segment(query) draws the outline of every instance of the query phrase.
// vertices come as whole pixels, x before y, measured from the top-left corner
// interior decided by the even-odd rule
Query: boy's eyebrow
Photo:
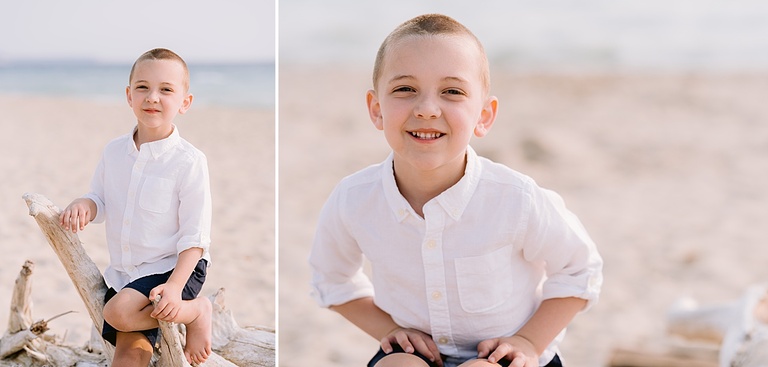
[[[395,82],[407,79],[417,79],[412,75],[402,74],[404,75],[397,75],[390,79],[389,83]],[[467,80],[460,77],[452,76],[448,76],[441,79],[444,81],[452,81],[462,83],[467,83],[468,81]]]
[[[415,79],[415,77],[411,75],[404,75],[400,74],[402,75],[397,75],[390,79],[389,82],[395,82],[406,79]]]
[[[176,84],[172,82],[161,82],[158,84],[163,85],[168,85],[175,86]],[[149,83],[147,82],[149,81],[141,79],[143,80],[137,80],[133,82],[135,83]]]

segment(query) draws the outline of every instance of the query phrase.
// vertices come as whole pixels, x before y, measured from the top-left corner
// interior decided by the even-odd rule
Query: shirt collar
[[[147,148],[154,160],[158,158],[180,142],[180,135],[176,126],[172,125],[173,129],[171,134],[167,137],[163,139],[142,144],[143,148]],[[133,139],[134,135],[138,129],[136,125],[132,130],[129,136],[128,153],[131,154],[138,151]]]
[[[476,152],[468,145],[466,153],[467,162],[464,174],[460,180],[454,185],[433,199],[441,206],[449,216],[455,220],[460,219],[476,189],[481,175],[481,166]],[[393,166],[394,153],[390,153],[389,157],[385,160],[382,166],[382,178],[385,197],[391,209],[399,222],[402,222],[413,211],[409,204],[399,191],[395,180]]]

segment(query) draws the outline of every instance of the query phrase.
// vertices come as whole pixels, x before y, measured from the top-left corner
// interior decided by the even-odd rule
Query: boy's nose
[[[438,104],[431,98],[427,97],[422,97],[417,103],[414,109],[414,114],[417,118],[426,119],[433,119],[437,118],[441,115],[441,111]]]
[[[147,102],[156,102],[159,100],[157,92],[149,92],[146,98]]]

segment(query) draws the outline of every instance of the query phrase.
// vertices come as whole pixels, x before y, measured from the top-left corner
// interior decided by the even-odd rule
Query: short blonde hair
[[[487,57],[483,46],[474,34],[466,27],[451,17],[439,14],[425,14],[411,19],[401,24],[386,37],[379,48],[375,60],[373,72],[373,87],[375,89],[382,72],[384,60],[388,47],[393,43],[409,36],[420,35],[456,35],[469,37],[477,46],[481,56],[481,77],[486,93],[490,91],[490,72]]]
[[[190,81],[189,71],[186,63],[179,55],[172,51],[164,48],[155,48],[144,53],[134,62],[129,75],[129,85],[131,83],[136,65],[142,61],[149,60],[170,60],[179,62],[183,66],[184,72],[184,80],[183,80],[185,91],[188,93]]]

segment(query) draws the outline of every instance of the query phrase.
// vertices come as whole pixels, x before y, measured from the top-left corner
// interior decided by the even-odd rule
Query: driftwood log
[[[102,310],[104,305],[103,301],[106,287],[101,274],[95,264],[86,253],[77,235],[61,228],[58,219],[60,209],[43,196],[38,194],[26,194],[22,197],[27,203],[29,210],[68,273],[85,305],[98,333],[88,344],[87,349],[102,352],[104,361],[111,361],[114,347],[99,338],[103,322]],[[210,297],[214,305],[212,319],[213,327],[212,338],[213,354],[202,366],[212,367],[223,366],[275,366],[275,331],[267,328],[240,328],[234,320],[230,311],[223,306],[224,290],[220,289],[217,293]],[[160,322],[161,340],[152,361],[151,366],[158,367],[168,367],[189,366],[183,354],[183,325],[176,325],[172,323]],[[23,330],[11,334],[11,324],[9,320],[9,335],[23,334],[18,338],[36,340],[24,330],[30,329],[24,326],[31,317],[22,304],[18,311],[12,309],[14,328]],[[60,363],[56,362],[52,364],[70,366],[76,364]],[[49,360],[59,357],[48,355]],[[38,351],[29,349],[30,355]],[[92,363],[83,360],[81,365]],[[4,349],[5,341],[0,346]]]
[[[694,299],[683,299],[677,302],[667,314],[667,333],[676,339],[661,352],[657,350],[636,350],[620,349],[614,350],[609,366],[614,367],[698,366],[705,367],[768,367],[768,286],[752,286],[747,289],[740,300],[717,305],[700,306]]]
[[[77,366],[81,367],[92,366],[107,366],[106,355],[99,353],[93,353],[83,348],[61,345],[55,337],[51,337],[44,334],[48,329],[47,323],[53,319],[32,322],[31,279],[34,268],[34,263],[28,260],[23,266],[15,283],[11,303],[11,312],[9,316],[8,329],[0,340],[0,366]]]

